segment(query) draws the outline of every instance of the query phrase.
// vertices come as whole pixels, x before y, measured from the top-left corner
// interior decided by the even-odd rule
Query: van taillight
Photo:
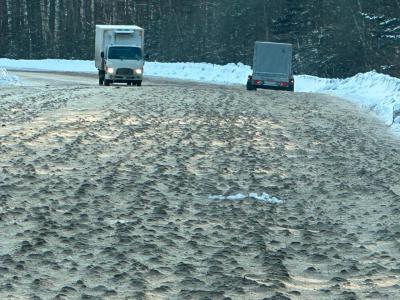
[[[280,82],[280,86],[282,87],[286,87],[290,84],[287,82]]]
[[[256,80],[255,83],[256,85],[260,85],[261,83],[261,81],[260,80]]]

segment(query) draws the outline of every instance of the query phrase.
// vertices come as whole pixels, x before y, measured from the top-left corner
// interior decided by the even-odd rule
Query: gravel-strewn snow
[[[374,111],[387,125],[397,124],[400,128],[400,79],[381,74],[374,72],[363,73],[346,79],[328,79],[305,75],[295,76],[295,92],[312,92],[332,94],[360,104],[364,108]],[[237,64],[217,65],[205,63],[168,63],[146,62],[145,67],[145,74],[148,76],[153,76],[197,81],[220,84],[245,84],[248,75],[251,74],[251,67],[243,64]],[[37,70],[92,73],[96,73],[97,71],[94,65],[94,61],[64,60],[49,59],[45,60],[20,60],[0,59],[0,68],[7,68],[11,70]],[[0,79],[4,82],[10,83],[16,80],[4,80]]]

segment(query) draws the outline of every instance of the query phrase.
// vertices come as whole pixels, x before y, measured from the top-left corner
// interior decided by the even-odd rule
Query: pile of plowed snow
[[[0,67],[0,85],[15,85],[19,83],[19,78],[16,76],[10,75],[6,69]]]
[[[372,71],[367,73],[358,74],[352,77],[345,79],[327,79],[304,75],[296,77],[297,90],[302,92],[325,93],[335,95],[356,103],[366,109],[371,110],[388,125],[395,124],[400,124],[400,79]]]
[[[295,76],[295,92],[303,92],[324,93],[338,96],[359,104],[364,108],[374,111],[387,125],[400,124],[400,79],[381,74],[374,72],[370,72],[362,74],[358,74],[353,77],[345,79],[328,79],[305,75]],[[245,84],[248,76],[252,72],[251,67],[240,63],[236,64],[219,65],[204,63],[168,63],[146,62],[145,67],[145,74],[149,76],[188,80],[219,84]],[[7,68],[11,70],[28,70],[97,73],[97,71],[93,61],[65,60],[20,60],[0,59],[0,67]]]

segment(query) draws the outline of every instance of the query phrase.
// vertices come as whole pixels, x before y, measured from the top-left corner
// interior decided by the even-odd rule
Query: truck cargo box
[[[144,53],[144,32],[143,28],[133,25],[96,25],[95,48],[95,65],[99,72],[99,85],[109,85],[115,83],[126,83],[129,85],[134,85],[141,86],[143,78],[144,65],[146,56]]]
[[[284,43],[261,42],[257,41],[255,44],[253,62],[253,74],[249,77],[248,86],[247,84],[248,89],[265,88],[294,90],[294,81],[292,71],[292,58],[293,54],[292,45]]]
[[[95,48],[95,62],[96,68],[100,69],[101,65],[101,52],[105,52],[108,46],[112,44],[118,45],[122,45],[139,47],[143,49],[144,43],[144,29],[140,27],[133,25],[96,25]]]

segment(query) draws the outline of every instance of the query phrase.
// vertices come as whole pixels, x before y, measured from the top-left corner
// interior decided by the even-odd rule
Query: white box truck
[[[99,84],[108,86],[113,83],[126,83],[129,85],[134,85],[141,86],[143,78],[143,71],[145,55],[144,54],[144,29],[137,26],[129,25],[96,25],[95,48],[95,65],[99,72]]]
[[[247,90],[256,90],[257,88],[268,89],[273,89],[294,91],[294,79],[292,69],[292,58],[293,52],[291,44],[282,43],[262,42],[256,41],[255,45],[253,61],[253,74],[248,77],[247,86]]]

